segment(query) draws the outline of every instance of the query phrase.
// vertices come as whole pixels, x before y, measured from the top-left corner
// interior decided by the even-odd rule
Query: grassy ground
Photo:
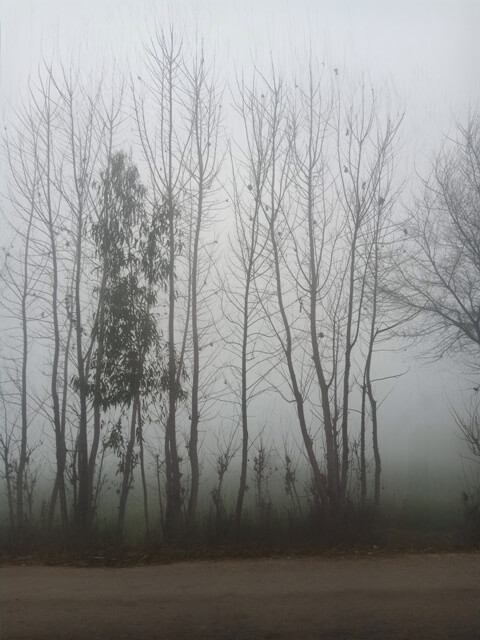
[[[455,512],[439,509],[438,505],[414,504],[400,512],[385,508],[380,513],[352,511],[328,527],[319,519],[311,516],[271,510],[262,517],[246,512],[241,531],[236,530],[233,518],[229,516],[219,521],[208,514],[198,519],[196,529],[185,534],[173,544],[165,542],[159,527],[146,539],[141,521],[131,521],[121,542],[116,538],[114,524],[104,520],[92,530],[88,537],[80,537],[74,529],[66,533],[56,529],[48,531],[38,525],[26,529],[23,539],[0,530],[0,563],[40,564],[91,566],[119,566],[198,559],[211,559],[344,554],[383,554],[411,552],[437,552],[475,549],[480,546],[480,522],[465,517],[460,510]]]

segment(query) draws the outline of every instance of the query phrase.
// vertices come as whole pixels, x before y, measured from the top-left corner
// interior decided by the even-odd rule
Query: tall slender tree
[[[90,386],[95,408],[105,411],[112,407],[120,407],[124,413],[129,410],[129,429],[120,465],[121,481],[118,526],[119,536],[123,532],[128,494],[133,481],[133,472],[136,460],[135,445],[143,442],[141,404],[154,391],[158,393],[163,391],[162,384],[163,373],[161,357],[162,349],[154,310],[159,288],[167,280],[168,268],[163,253],[162,220],[158,213],[149,215],[146,204],[146,190],[140,180],[138,171],[125,154],[117,152],[110,158],[97,186],[98,211],[91,229],[98,255],[101,259],[103,298],[98,328],[99,338],[92,356],[92,382]],[[117,430],[112,437],[124,438]]]

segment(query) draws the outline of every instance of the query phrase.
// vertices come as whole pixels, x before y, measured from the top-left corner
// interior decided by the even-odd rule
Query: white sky
[[[474,0],[172,0],[168,2],[161,0],[3,0],[1,7],[1,33],[0,86],[3,98],[12,97],[25,82],[29,72],[35,72],[41,55],[66,57],[70,53],[89,64],[94,60],[111,59],[134,61],[153,25],[165,26],[171,21],[187,37],[196,31],[217,50],[217,60],[235,62],[237,66],[246,65],[253,56],[256,61],[272,53],[284,66],[300,66],[309,42],[319,58],[351,73],[364,72],[377,81],[393,83],[419,128],[438,116],[445,119],[450,111],[457,115],[469,102],[478,103],[480,96],[479,66],[480,60],[480,1]]]
[[[197,32],[216,53],[217,64],[227,76],[256,62],[267,62],[270,55],[286,70],[301,69],[309,46],[321,62],[354,77],[363,73],[376,85],[384,88],[406,113],[403,136],[408,152],[408,162],[418,164],[439,144],[442,135],[451,130],[455,119],[463,119],[469,108],[480,106],[480,0],[169,0],[3,0],[0,5],[1,33],[0,58],[0,111],[4,118],[16,104],[26,89],[29,73],[34,77],[43,55],[48,61],[60,58],[68,63],[69,57],[87,68],[103,67],[114,60],[121,68],[127,65],[136,66],[140,59],[142,46],[155,26],[168,27],[170,23],[188,39]],[[412,428],[419,407],[436,408],[435,421],[441,412],[448,419],[444,398],[464,385],[446,371],[427,384],[428,399],[418,396],[418,373],[414,373],[414,380],[400,382],[405,393],[398,393],[392,407],[401,406],[405,412],[403,428]],[[411,395],[412,408],[406,401],[409,385],[417,390]]]
[[[65,62],[70,58],[88,68],[107,66],[114,60],[121,69],[141,63],[142,46],[156,24],[163,28],[171,24],[190,41],[196,32],[216,54],[217,63],[230,78],[236,70],[250,67],[252,62],[268,62],[270,55],[285,71],[301,69],[310,45],[314,54],[330,68],[336,67],[353,78],[362,74],[388,94],[397,108],[407,110],[403,131],[408,151],[408,163],[420,165],[439,144],[440,136],[452,130],[455,119],[463,120],[468,108],[480,105],[480,0],[2,0],[1,6],[0,91],[0,112],[4,118],[25,89],[29,74],[34,77],[43,56],[49,61],[61,58]]]

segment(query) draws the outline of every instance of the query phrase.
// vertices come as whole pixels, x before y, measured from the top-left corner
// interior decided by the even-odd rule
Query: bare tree
[[[233,430],[227,439],[224,433],[221,440],[217,435],[217,450],[215,456],[215,472],[217,477],[216,486],[211,490],[210,494],[215,510],[215,534],[220,537],[225,528],[227,521],[227,513],[223,485],[227,471],[238,450],[235,440],[235,433]]]
[[[2,415],[3,428],[0,434],[0,456],[1,466],[0,477],[5,483],[5,489],[8,508],[8,515],[11,533],[15,532],[16,512],[15,496],[16,471],[16,453],[17,444],[14,437],[16,429],[16,418],[9,418],[8,408],[4,393],[2,381],[0,379],[0,396]]]
[[[74,519],[79,530],[85,530],[90,526],[93,516],[94,477],[99,442],[98,423],[89,444],[89,376],[94,337],[88,330],[89,316],[88,304],[90,300],[85,294],[85,285],[88,280],[86,269],[88,262],[86,230],[92,210],[91,189],[101,160],[104,147],[105,121],[100,117],[100,104],[101,94],[98,86],[88,90],[82,83],[79,75],[63,67],[58,75],[48,70],[58,114],[56,129],[59,141],[56,151],[61,160],[55,176],[55,186],[69,212],[69,245],[72,249],[72,257],[69,263],[72,286],[72,294],[69,306],[73,328],[73,336],[75,359],[75,388],[78,400],[78,427],[75,431],[74,442],[75,486]]]
[[[470,454],[468,462],[470,463],[470,469],[466,469],[464,476],[465,488],[462,494],[464,504],[466,520],[470,527],[473,525],[472,533],[474,534],[474,541],[478,542],[478,537],[480,521],[480,477],[479,473],[480,465],[480,401],[478,395],[478,386],[471,390],[474,394],[466,408],[462,412],[454,410],[453,415],[456,426],[467,447]]]
[[[385,252],[378,249],[383,240],[379,230],[388,227],[388,218],[397,194],[391,186],[395,143],[402,117],[382,122],[374,93],[369,99],[365,84],[350,98],[317,75],[311,65],[304,83],[298,78],[292,92],[272,73],[268,79],[258,73],[262,86],[247,114],[252,143],[248,150],[250,162],[262,179],[259,185],[252,181],[252,196],[260,206],[268,239],[268,263],[274,278],[259,294],[265,315],[276,338],[282,356],[278,367],[285,367],[285,378],[293,397],[306,454],[312,474],[317,505],[325,515],[337,513],[347,500],[351,470],[352,405],[357,399],[355,381],[365,362],[364,344],[371,344],[364,401],[368,398],[374,420],[374,449],[379,487],[380,462],[377,433],[378,422],[370,368],[374,342],[379,326],[378,300],[370,295]],[[309,426],[316,421],[323,427],[323,443],[318,443],[315,431]],[[326,471],[319,449],[324,444]]]
[[[295,276],[300,314],[308,317],[308,339],[321,401],[321,412],[323,424],[329,503],[335,510],[340,498],[340,466],[336,428],[336,406],[331,404],[330,389],[335,376],[329,374],[325,361],[324,346],[327,331],[320,310],[323,304],[322,299],[332,289],[332,278],[341,229],[337,223],[329,196],[334,179],[327,159],[333,132],[332,119],[334,103],[329,91],[324,89],[321,77],[316,77],[311,60],[309,67],[306,88],[296,85],[296,100],[292,110],[292,147],[294,151],[296,200],[299,206],[296,222],[290,226],[299,273]]]
[[[188,447],[191,470],[191,482],[188,509],[188,519],[190,526],[194,522],[197,508],[200,477],[198,450],[198,435],[200,416],[200,376],[201,328],[199,324],[201,315],[200,311],[202,284],[206,284],[213,256],[201,243],[201,237],[207,228],[209,206],[219,169],[218,156],[218,137],[220,113],[220,97],[217,93],[214,82],[213,71],[207,67],[202,48],[196,55],[190,69],[186,69],[187,79],[186,91],[190,99],[188,116],[191,123],[192,135],[191,140],[192,144],[190,168],[194,212],[192,216],[189,253],[188,276],[189,297],[191,301],[192,369],[190,408],[190,433]]]
[[[480,206],[480,116],[473,113],[465,125],[458,125],[455,138],[446,140],[442,149],[434,160],[430,176],[421,183],[422,192],[416,199],[398,230],[399,237],[403,238],[404,260],[399,266],[396,280],[389,290],[392,301],[417,314],[418,321],[411,331],[419,338],[427,337],[435,356],[440,357],[444,354],[460,352],[471,358],[474,367],[477,371],[480,342],[480,219],[478,214]]]
[[[212,276],[217,238],[211,224],[218,206],[220,93],[201,49],[187,65],[184,45],[171,31],[155,33],[146,48],[147,73],[133,87],[133,114],[142,155],[137,168],[128,154],[116,152],[124,115],[121,92],[107,102],[104,86],[90,86],[71,70],[47,68],[6,147],[11,176],[11,207],[21,216],[17,255],[6,263],[4,302],[15,305],[19,348],[15,355],[19,424],[10,422],[0,436],[0,453],[11,519],[18,524],[28,518],[36,479],[29,433],[31,416],[46,415],[54,438],[55,476],[46,519],[52,524],[58,507],[64,527],[72,520],[81,534],[90,529],[103,483],[104,460],[110,448],[119,455],[119,491],[118,532],[122,536],[130,492],[140,467],[146,531],[150,530],[147,451],[153,450],[165,538],[178,539],[184,519],[193,531],[201,486],[201,438],[208,411],[219,413],[232,402],[241,428],[241,461],[235,513],[238,532],[244,509],[252,436],[254,399],[272,389],[293,410],[312,481],[315,510],[326,521],[337,525],[352,496],[354,442],[359,441],[360,502],[367,504],[369,472],[373,468],[373,503],[380,503],[381,464],[375,351],[379,342],[397,326],[388,314],[401,305],[418,318],[427,317],[429,331],[439,331],[442,350],[480,344],[478,300],[478,165],[478,125],[472,121],[455,142],[456,157],[445,152],[437,161],[420,206],[401,228],[393,224],[395,144],[401,119],[384,118],[375,93],[361,83],[356,91],[345,91],[336,73],[330,76],[311,62],[303,76],[290,83],[273,69],[265,75],[256,70],[251,86],[239,81],[235,107],[241,132],[231,154],[232,229],[227,266],[214,292]],[[236,451],[236,430],[217,455],[218,486],[211,495],[219,515],[224,514],[224,477]],[[259,505],[264,505],[267,457],[262,443],[253,459]],[[301,511],[293,457],[285,452],[285,483],[293,505]],[[29,377],[32,336],[41,338],[43,368],[39,382]],[[236,391],[233,400],[218,391],[219,363],[233,373],[234,384],[225,378],[225,389]],[[165,454],[149,444],[157,420]],[[391,292],[392,264],[399,258],[400,286]],[[37,387],[48,396],[43,404],[33,397]],[[147,170],[148,189],[140,179],[140,170]],[[224,346],[228,362],[218,356]],[[189,460],[182,460],[184,441]]]
[[[264,262],[272,275],[268,282],[269,288],[258,292],[266,318],[277,342],[282,364],[286,369],[285,378],[290,387],[308,460],[313,476],[318,500],[324,505],[328,503],[326,481],[314,449],[314,442],[309,428],[306,408],[307,394],[299,373],[303,370],[302,363],[297,361],[296,352],[298,344],[295,338],[295,314],[292,305],[293,285],[288,279],[289,265],[288,241],[291,228],[291,190],[295,175],[295,169],[291,136],[292,124],[289,120],[288,90],[284,81],[272,70],[270,78],[257,74],[261,88],[255,90],[255,99],[246,115],[251,133],[250,138],[252,144],[248,151],[253,175],[262,179],[251,185],[252,196],[261,208],[263,222],[268,240],[268,261]]]
[[[480,464],[480,401],[475,397],[471,403],[466,415],[462,415],[457,412],[454,412],[455,421],[462,436],[475,460]],[[478,389],[477,387],[474,394],[478,394]]]
[[[146,48],[148,59],[148,80],[143,83],[143,90],[134,91],[135,116],[142,150],[149,169],[153,198],[158,202],[165,221],[165,244],[169,255],[167,295],[168,393],[169,400],[165,433],[166,503],[166,525],[168,536],[175,537],[179,531],[184,493],[178,440],[179,430],[178,410],[180,399],[189,405],[189,433],[187,444],[191,475],[188,497],[187,522],[193,526],[197,507],[200,475],[198,450],[199,440],[200,405],[209,402],[206,389],[211,382],[207,373],[210,359],[203,350],[208,344],[214,347],[214,338],[206,338],[213,325],[208,299],[214,294],[207,287],[213,260],[213,241],[205,238],[210,222],[209,215],[215,206],[216,181],[219,168],[218,135],[220,119],[220,95],[215,86],[214,71],[207,65],[202,48],[196,52],[190,65],[185,61],[183,44],[171,31],[156,33]]]
[[[239,96],[236,105],[243,131],[244,143],[238,145],[237,155],[231,154],[232,172],[232,200],[235,218],[235,233],[229,240],[229,253],[233,260],[229,260],[228,283],[224,287],[227,303],[224,313],[228,323],[229,334],[225,341],[227,350],[232,353],[234,360],[230,365],[236,379],[240,380],[239,398],[241,429],[241,457],[240,478],[235,511],[237,531],[240,527],[247,484],[247,467],[250,443],[249,406],[253,399],[268,392],[266,373],[274,365],[271,361],[271,353],[265,347],[265,324],[261,302],[257,294],[255,279],[259,282],[265,279],[265,263],[264,256],[268,235],[261,221],[262,214],[261,199],[253,195],[263,192],[267,175],[261,156],[262,150],[256,146],[255,136],[263,131],[266,124],[264,111],[254,88],[249,88],[242,79],[237,86]]]
[[[367,279],[366,302],[368,310],[367,318],[369,328],[364,339],[366,350],[363,373],[362,392],[360,448],[361,467],[360,472],[362,506],[366,506],[367,490],[366,449],[366,438],[367,397],[369,402],[374,463],[374,482],[373,503],[377,509],[380,505],[381,483],[381,460],[378,429],[378,411],[379,403],[375,394],[373,372],[374,355],[377,344],[389,339],[407,319],[406,317],[392,318],[388,312],[388,301],[382,293],[382,284],[386,282],[396,267],[395,259],[398,254],[396,243],[392,238],[395,229],[391,214],[392,208],[397,199],[398,193],[391,187],[392,171],[390,154],[386,145],[385,150],[386,154],[383,160],[385,164],[381,181],[382,185],[380,189],[382,193],[389,193],[388,203],[381,195],[367,233]],[[397,378],[399,374],[392,374],[386,378]],[[392,139],[396,136],[396,131],[391,130]],[[389,142],[387,136],[384,142]]]
[[[168,409],[165,433],[166,494],[166,525],[167,535],[172,538],[178,535],[181,518],[182,496],[180,459],[177,438],[177,403],[181,394],[178,382],[183,372],[179,371],[176,344],[178,337],[178,326],[176,276],[179,256],[183,246],[181,219],[189,177],[185,160],[190,149],[191,125],[187,117],[185,126],[185,101],[183,91],[185,80],[182,52],[182,44],[177,41],[172,30],[167,33],[156,33],[146,48],[147,57],[148,81],[145,85],[146,94],[134,91],[134,106],[138,133],[145,160],[148,165],[153,191],[153,196],[159,207],[159,213],[165,218],[168,259],[168,280],[167,289],[168,321],[167,335],[168,351]]]
[[[42,226],[49,257],[48,273],[50,281],[48,295],[50,306],[48,315],[51,320],[53,350],[50,377],[50,391],[52,418],[55,438],[56,474],[47,520],[52,525],[57,497],[59,497],[62,527],[66,528],[68,520],[65,472],[67,455],[65,429],[65,413],[62,409],[60,362],[62,346],[61,291],[62,265],[62,251],[59,245],[59,239],[65,229],[61,197],[55,187],[55,180],[59,158],[55,158],[55,132],[57,109],[52,95],[55,91],[48,69],[46,75],[38,77],[38,86],[31,89],[32,111],[36,118],[36,122],[32,122],[28,133],[36,142],[32,159],[33,165],[32,170],[39,172],[38,196],[35,209],[37,225]],[[63,404],[66,400],[67,381],[63,380]]]
[[[366,344],[362,390],[362,420],[364,420],[365,392],[369,402],[372,425],[372,438],[375,467],[374,494],[374,503],[378,506],[380,498],[380,483],[381,465],[378,438],[378,423],[377,402],[374,396],[372,377],[372,362],[376,340],[400,323],[387,318],[384,301],[380,296],[380,283],[385,281],[392,264],[392,222],[391,213],[399,194],[399,187],[395,185],[394,168],[398,134],[403,118],[401,114],[392,119],[389,115],[382,121],[379,111],[380,107],[375,92],[371,89],[371,98],[367,97],[367,87],[362,84],[342,119],[339,107],[336,128],[337,135],[339,191],[347,222],[346,229],[348,248],[346,287],[347,293],[343,379],[342,419],[341,424],[342,446],[342,496],[346,495],[349,460],[348,430],[351,383],[352,356],[357,342],[362,341]],[[362,432],[362,466],[364,471],[365,441]],[[362,494],[366,491],[363,483]]]
[[[23,530],[25,522],[25,493],[29,455],[28,429],[30,422],[30,412],[29,399],[33,396],[28,375],[31,344],[31,326],[33,319],[41,313],[41,293],[44,283],[43,277],[48,253],[38,240],[38,228],[36,216],[41,185],[41,169],[35,159],[40,137],[37,127],[38,118],[34,111],[30,112],[26,110],[19,118],[18,126],[14,128],[14,134],[4,139],[10,175],[9,189],[10,223],[15,225],[17,240],[19,245],[17,254],[9,254],[4,266],[4,276],[3,280],[6,290],[3,296],[3,306],[6,313],[19,321],[21,330],[18,348],[18,379],[15,374],[15,384],[18,394],[20,410],[20,432],[15,482],[16,494],[16,526],[19,532]]]

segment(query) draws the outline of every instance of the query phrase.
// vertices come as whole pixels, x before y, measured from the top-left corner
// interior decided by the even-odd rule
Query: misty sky
[[[463,120],[470,109],[478,107],[480,100],[479,70],[480,66],[480,1],[471,0],[169,0],[2,0],[1,15],[0,100],[2,118],[6,118],[25,93],[29,75],[35,76],[43,56],[47,62],[60,60],[81,65],[93,73],[112,64],[135,70],[144,44],[155,25],[161,28],[171,24],[189,40],[197,35],[216,59],[222,74],[227,78],[253,64],[268,64],[270,57],[285,70],[300,71],[309,48],[318,60],[350,77],[364,76],[388,95],[394,110],[406,110],[402,137],[405,153],[402,159],[414,175],[415,167],[424,168],[427,156],[441,144],[442,136],[452,130],[456,119]],[[409,355],[397,354],[391,357],[399,371],[409,370],[386,401],[391,431],[399,434],[399,446],[408,449],[410,433],[421,422],[425,433],[435,430],[444,435],[449,423],[449,405],[462,391],[468,394],[469,381],[456,376],[457,370],[449,363],[418,367]]]
[[[478,80],[480,3],[474,0],[169,0],[4,0],[1,21],[1,83],[2,101],[13,100],[24,85],[29,73],[34,74],[43,54],[47,59],[71,56],[89,67],[115,60],[119,65],[134,64],[153,25],[164,26],[172,23],[190,39],[197,33],[216,54],[217,62],[230,65],[229,71],[267,60],[271,56],[284,67],[300,66],[310,43],[314,55],[327,64],[353,75],[363,73],[375,83],[390,89],[406,107],[408,124],[424,149],[426,139],[440,129],[447,130],[453,118],[462,116],[468,106],[479,104],[480,84]]]

